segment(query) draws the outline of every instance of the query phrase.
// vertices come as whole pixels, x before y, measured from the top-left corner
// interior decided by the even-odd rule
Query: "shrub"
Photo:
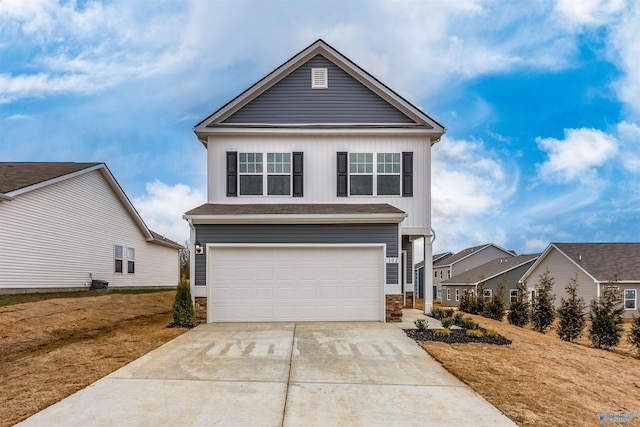
[[[485,302],[484,297],[484,286],[486,285],[482,281],[477,287],[477,293],[473,300],[473,305],[470,310],[470,314],[478,315],[482,315],[484,311]]]
[[[453,322],[455,325],[460,326],[460,324],[462,321],[464,314],[461,312],[456,312],[453,316]]]
[[[419,319],[414,322],[414,323],[416,326],[418,331],[419,331],[423,332],[427,330],[429,325],[428,321],[425,319]]]
[[[459,311],[467,313],[470,311],[471,297],[469,290],[465,289],[461,297],[460,298],[458,309]]]
[[[532,304],[531,313],[531,322],[535,330],[542,333],[545,333],[549,326],[552,324],[555,317],[555,308],[553,304],[556,296],[551,293],[553,286],[554,278],[550,276],[549,270],[547,270],[540,275],[538,283],[536,286],[536,298]]]
[[[467,336],[478,338],[481,338],[483,335],[483,331],[471,329],[466,331]]]
[[[186,280],[182,279],[177,288],[176,294],[172,308],[173,310],[173,318],[174,320],[173,325],[181,327],[191,327],[195,325],[195,310],[190,292],[190,287]]]
[[[441,320],[441,322],[443,327],[449,329],[453,323],[453,318],[449,317],[447,317]]]
[[[589,316],[591,323],[589,330],[589,336],[594,347],[599,348],[608,348],[618,345],[623,333],[623,320],[622,316],[624,311],[622,304],[622,293],[618,287],[610,283],[604,291],[599,299],[593,299],[590,305],[591,309]]]
[[[479,324],[472,319],[470,318],[463,318],[461,322],[457,325],[466,329],[474,330],[479,328]]]
[[[435,334],[436,336],[443,337],[449,337],[451,333],[452,332],[448,329],[436,329]]]
[[[506,285],[506,282],[502,281],[498,287],[495,293],[484,307],[483,316],[495,320],[502,321],[505,312],[504,293]]]
[[[454,314],[455,310],[451,308],[449,308],[445,310],[444,311],[443,317],[448,318],[448,317],[452,317]]]
[[[491,338],[498,338],[500,335],[499,336],[498,332],[492,330],[488,330],[486,333],[487,336]]]
[[[440,320],[441,319],[444,317],[442,309],[438,308],[432,308],[432,309],[429,314],[430,317]]]
[[[636,348],[637,353],[637,357],[640,358],[640,317],[635,317],[634,317],[628,337],[629,341],[632,345],[632,346]]]
[[[565,288],[568,298],[561,298],[561,305],[558,311],[559,323],[557,331],[560,338],[565,341],[571,342],[581,336],[586,325],[585,312],[586,306],[583,299],[577,297],[577,275],[569,281]]]
[[[519,327],[524,327],[529,322],[530,312],[530,308],[528,298],[528,291],[524,283],[519,283],[517,287],[516,299],[517,300],[511,303],[507,317],[509,323]]]

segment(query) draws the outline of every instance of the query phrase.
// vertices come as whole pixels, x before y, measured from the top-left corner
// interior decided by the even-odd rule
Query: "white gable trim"
[[[585,273],[589,277],[597,284],[598,280],[594,277],[587,271],[581,266],[575,262],[568,256],[562,251],[558,248],[552,243],[545,249],[545,250],[535,263],[526,271],[519,281],[519,283],[524,283],[528,279],[531,274],[543,261],[551,252],[552,250],[556,250],[560,254],[565,257],[568,261]]]
[[[323,55],[369,89],[419,124],[424,124],[434,127],[426,133],[436,136],[433,141],[437,141],[446,130],[444,127],[383,84],[323,41],[318,40],[282,65],[194,127],[194,131],[202,143],[206,145],[207,141],[207,135],[215,133],[218,131],[207,126],[222,122],[303,64],[319,54]]]

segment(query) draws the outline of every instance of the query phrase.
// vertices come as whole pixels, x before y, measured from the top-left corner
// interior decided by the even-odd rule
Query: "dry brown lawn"
[[[172,319],[171,307],[176,291],[167,291],[147,294],[112,294],[83,298],[64,298],[0,307],[0,404],[0,426],[10,426],[28,417],[99,379],[179,335],[186,330],[165,328]]]
[[[554,328],[543,335],[528,328],[518,328],[507,323],[490,320],[483,317],[466,315],[471,317],[483,327],[494,330],[514,342],[508,346],[497,346],[478,344],[447,344],[435,342],[425,342],[420,345],[448,370],[475,390],[519,425],[552,426],[564,425],[575,426],[603,425],[598,416],[604,412],[612,414],[640,414],[640,360],[634,357],[634,351],[625,336],[618,348],[608,351],[590,347],[587,337],[580,339],[578,343],[568,343],[559,339]],[[612,422],[608,425],[640,425],[640,416],[627,423]]]

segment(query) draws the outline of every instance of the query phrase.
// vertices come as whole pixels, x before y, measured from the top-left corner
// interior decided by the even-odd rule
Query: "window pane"
[[[377,179],[377,195],[400,195],[400,175],[392,175],[388,176],[384,175],[379,175]]]
[[[263,195],[263,181],[262,176],[249,175],[240,176],[240,195]]]
[[[288,175],[284,176],[272,175],[268,177],[268,181],[267,183],[268,187],[268,195],[290,195],[290,176]]]
[[[373,187],[372,183],[373,181],[373,177],[368,175],[360,175],[362,176],[355,175],[351,175],[350,178],[350,195],[373,195],[373,190],[372,192]]]
[[[128,273],[132,273],[131,274],[135,273],[135,262],[133,261],[128,261]]]
[[[127,248],[127,257],[128,261],[135,261],[135,250],[136,249],[128,247],[130,248]]]
[[[625,293],[624,298],[627,299],[635,299],[635,290],[625,290]]]
[[[115,258],[120,258],[120,260],[123,256],[123,246],[119,245],[116,245],[114,246],[115,250]]]
[[[115,272],[118,273],[122,273],[123,271],[123,261],[120,259],[116,259],[115,262]]]

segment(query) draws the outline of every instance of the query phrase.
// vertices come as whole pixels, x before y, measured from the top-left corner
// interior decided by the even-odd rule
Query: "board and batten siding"
[[[336,65],[321,55],[317,55],[267,90],[224,121],[225,124],[309,124],[328,123],[335,124],[376,123],[412,124],[416,123]],[[328,89],[311,89],[311,68],[326,68],[328,73]]]
[[[583,298],[587,306],[591,300],[597,296],[597,287],[593,279],[585,273],[570,260],[553,248],[542,261],[537,265],[535,269],[528,273],[528,277],[525,283],[527,287],[533,289],[537,284],[541,275],[548,269],[554,280],[552,293],[556,295],[555,306],[559,308],[561,301],[561,297],[567,297],[565,287],[571,279],[577,276],[578,290],[578,296]]]
[[[240,136],[210,137],[208,147],[208,202],[225,204],[290,203],[387,203],[407,213],[408,217],[400,224],[401,228],[406,227],[418,227],[430,230],[430,218],[430,143],[423,138],[412,136],[384,136],[380,135],[360,136],[323,135],[273,136],[262,135],[258,137]],[[228,197],[226,186],[226,151],[249,152],[304,152],[304,197],[280,196],[248,196]],[[382,153],[395,152],[413,152],[413,197],[394,196],[359,196],[337,197],[337,162],[336,153],[343,151],[357,153],[378,152]]]
[[[90,278],[109,281],[109,287],[166,286],[176,286],[179,278],[178,250],[145,241],[143,234],[99,171],[92,171],[16,196],[13,201],[0,201],[0,289],[51,289],[84,288]],[[123,265],[125,273],[114,273],[114,244],[122,245],[124,253]],[[127,274],[127,246],[135,249],[135,274]]]
[[[257,244],[274,243],[343,244],[361,244],[382,243],[386,244],[386,257],[398,257],[398,224],[293,224],[289,225],[279,224],[270,225],[260,224],[235,224],[213,225],[195,224],[196,238],[201,244],[214,243],[253,243]],[[206,286],[206,255],[195,255],[195,286]],[[387,274],[386,278],[387,284],[398,284],[398,264],[387,264],[386,268]]]

